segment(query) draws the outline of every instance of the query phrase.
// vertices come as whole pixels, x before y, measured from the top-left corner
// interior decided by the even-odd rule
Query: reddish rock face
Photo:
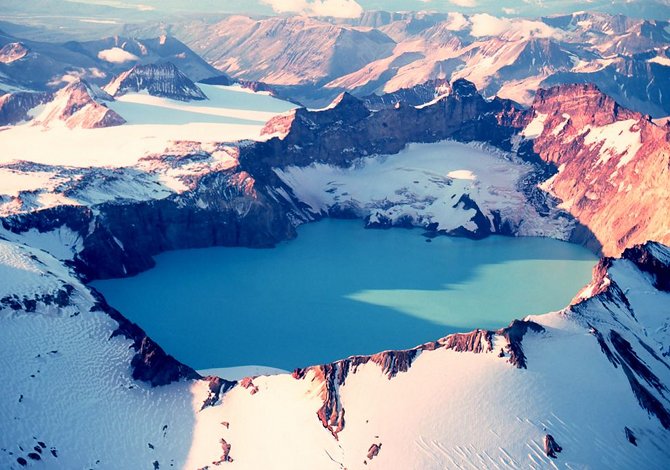
[[[381,449],[382,445],[381,443],[377,444],[372,444],[369,449],[368,452],[367,456],[368,460],[371,460],[378,455]]]
[[[221,443],[222,454],[218,461],[213,461],[212,464],[218,466],[225,462],[232,462],[234,461],[232,457],[230,457],[230,451],[232,447],[226,440],[222,438],[219,442]]]
[[[255,395],[259,390],[258,386],[256,386],[253,382],[253,378],[251,377],[246,377],[239,382],[241,386],[249,391],[251,395]]]
[[[603,253],[608,256],[619,255],[625,248],[651,240],[670,243],[667,209],[670,205],[670,133],[668,128],[657,126],[647,117],[623,108],[592,85],[566,85],[539,92],[526,121],[530,121],[538,116],[546,116],[542,133],[533,142],[533,149],[543,159],[556,165],[560,171],[544,186],[562,200],[565,208],[595,235]]]
[[[121,116],[101,102],[102,99],[113,99],[104,93],[96,93],[85,81],[78,81],[70,84],[58,91],[50,102],[45,104],[45,110],[36,118],[35,123],[47,126],[63,121],[70,128],[83,128],[87,129],[107,127],[122,125],[126,122]]]
[[[336,440],[345,425],[345,410],[341,401],[339,387],[344,385],[349,374],[355,374],[360,366],[370,363],[377,364],[390,381],[401,372],[407,372],[421,352],[434,350],[439,348],[450,349],[457,352],[492,353],[493,336],[501,336],[507,341],[506,348],[509,354],[508,362],[518,368],[526,368],[526,359],[522,347],[523,338],[529,330],[540,334],[545,329],[534,322],[515,320],[510,326],[496,331],[482,330],[478,329],[469,333],[455,334],[416,347],[408,350],[386,351],[370,356],[354,356],[329,364],[294,370],[291,376],[297,380],[303,380],[308,376],[308,372],[313,371],[312,381],[320,385],[319,394],[323,404],[317,411],[317,416],[324,428],[330,431]],[[244,381],[240,385],[245,386]],[[374,454],[378,453],[378,448]]]

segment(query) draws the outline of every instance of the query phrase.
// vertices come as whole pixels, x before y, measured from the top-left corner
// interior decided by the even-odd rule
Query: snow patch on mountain
[[[534,139],[540,136],[544,130],[544,124],[547,118],[547,114],[538,113],[528,125],[524,128],[520,134],[527,139]]]
[[[570,115],[564,112],[561,116],[563,120],[553,129],[551,133],[553,136],[557,136],[563,131],[570,120]]]
[[[587,126],[582,132],[586,133],[584,140],[585,144],[593,148],[594,146],[601,145],[600,150],[600,157],[595,165],[606,163],[613,157],[618,156],[620,157],[617,168],[624,166],[633,159],[642,145],[639,128],[635,127],[637,123],[637,119],[628,119],[597,127]]]
[[[53,188],[57,183],[52,180],[58,174],[55,172],[44,171],[36,172],[31,171],[27,172],[12,168],[0,167],[0,196],[18,197],[22,191],[33,191],[50,187]]]
[[[659,64],[665,66],[670,67],[670,58],[666,56],[657,56],[653,58],[648,60],[648,62],[653,63]]]
[[[37,229],[33,228],[20,234],[16,234],[4,229],[0,229],[0,236],[8,241],[12,241],[40,249],[50,254],[60,261],[72,261],[83,248],[83,241],[81,235],[63,224],[55,229],[41,232]]]

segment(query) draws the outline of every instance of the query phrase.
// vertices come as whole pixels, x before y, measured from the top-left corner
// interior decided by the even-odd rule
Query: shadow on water
[[[408,348],[458,331],[506,326],[513,318],[562,308],[589,279],[595,257],[584,248],[550,239],[492,237],[477,241],[440,236],[427,243],[419,230],[361,230],[362,221],[326,220],[302,227],[297,240],[284,243],[269,251],[240,248],[213,248],[170,252],[157,256],[157,267],[133,278],[94,282],[110,303],[140,325],[176,358],[197,368],[225,367],[254,364],[290,369],[304,365],[328,362],[355,354],[369,354],[388,349]]]

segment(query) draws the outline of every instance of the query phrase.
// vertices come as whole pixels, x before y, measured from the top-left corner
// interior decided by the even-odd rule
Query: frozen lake
[[[264,365],[290,370],[296,367],[327,362],[357,354],[369,354],[389,349],[408,348],[455,332],[483,328],[500,328],[516,318],[563,308],[589,279],[596,257],[582,247],[550,239],[493,237],[478,241],[440,236],[428,243],[419,230],[363,230],[361,221],[326,220],[300,227],[298,238],[271,249],[215,248],[169,252],[156,257],[157,267],[132,278],[94,282],[93,286],[100,290],[111,304],[140,326],[172,355],[196,369],[250,365]]]

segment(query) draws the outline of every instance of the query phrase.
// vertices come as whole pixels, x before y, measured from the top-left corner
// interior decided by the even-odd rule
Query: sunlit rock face
[[[537,124],[540,131],[533,141],[533,149],[544,159],[556,165],[560,171],[543,186],[562,200],[562,206],[593,232],[604,253],[616,255],[627,247],[650,239],[669,243],[670,239],[667,216],[661,208],[670,203],[670,138],[670,128],[658,126],[646,117],[623,108],[592,85],[570,85],[539,92],[528,118]]]
[[[33,124],[47,127],[56,126],[63,123],[70,129],[77,128],[90,129],[123,125],[126,121],[119,114],[108,108],[104,102],[112,100],[111,96],[99,89],[95,89],[84,81],[78,80],[66,86],[53,95],[53,99],[42,108],[37,110],[36,116],[33,120]]]

